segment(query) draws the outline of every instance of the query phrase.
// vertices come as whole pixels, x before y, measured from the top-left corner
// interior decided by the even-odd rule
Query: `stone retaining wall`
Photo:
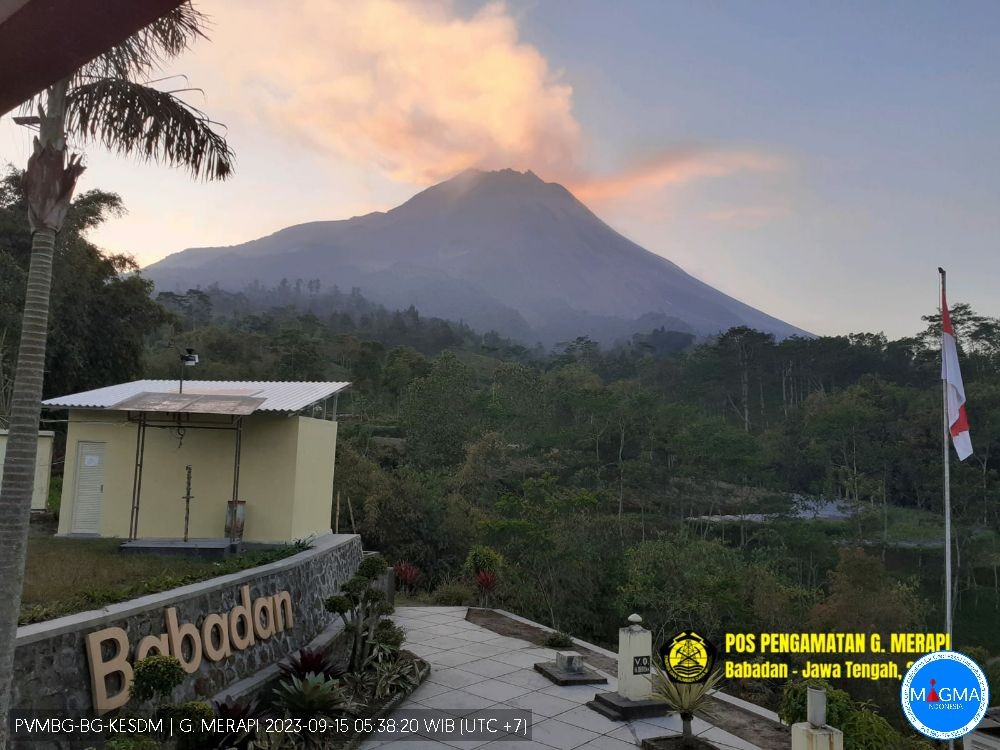
[[[175,608],[178,622],[194,624],[199,632],[207,615],[230,612],[241,603],[241,588],[248,586],[251,601],[286,591],[291,594],[294,624],[242,650],[233,649],[230,656],[214,662],[204,657],[200,666],[173,695],[175,701],[210,697],[228,686],[271,665],[312,640],[336,617],[325,611],[323,602],[356,572],[363,553],[358,535],[328,535],[316,540],[312,548],[274,563],[92,611],[18,628],[16,644],[12,707],[24,709],[66,711],[91,710],[94,704],[86,645],[88,635],[107,628],[123,628],[128,635],[131,659],[141,639],[167,632],[166,609]],[[102,658],[114,658],[114,643],[106,644]]]

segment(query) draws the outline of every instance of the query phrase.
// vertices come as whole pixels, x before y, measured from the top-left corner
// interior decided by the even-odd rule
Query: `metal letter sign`
[[[650,673],[651,660],[651,656],[635,656],[633,659],[633,675],[648,674]]]

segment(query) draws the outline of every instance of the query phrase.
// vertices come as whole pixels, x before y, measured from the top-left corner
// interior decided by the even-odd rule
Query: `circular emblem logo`
[[[664,644],[660,651],[665,671],[673,680],[683,683],[696,683],[705,680],[711,670],[715,657],[715,648],[695,631],[683,631]]]
[[[901,702],[906,717],[916,730],[933,739],[949,740],[961,737],[975,729],[984,717],[989,703],[989,689],[987,680],[981,668],[972,660],[963,654],[951,651],[938,651],[926,655],[915,661],[903,678],[901,690]]]

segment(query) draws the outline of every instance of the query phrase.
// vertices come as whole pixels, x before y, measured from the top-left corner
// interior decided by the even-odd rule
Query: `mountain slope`
[[[784,337],[804,332],[732,298],[695,279],[673,263],[638,246],[606,225],[561,185],[544,182],[532,173],[468,171],[419,193],[396,209],[346,220],[305,223],[244,244],[230,247],[190,249],[170,256],[144,270],[160,289],[173,291],[218,282],[223,288],[239,289],[255,280],[271,285],[283,278],[320,279],[325,286],[358,287],[370,298],[392,307],[416,306],[423,314],[464,320],[479,329],[493,329],[522,340],[551,342],[585,334],[605,341],[660,326],[707,335],[742,324]]]

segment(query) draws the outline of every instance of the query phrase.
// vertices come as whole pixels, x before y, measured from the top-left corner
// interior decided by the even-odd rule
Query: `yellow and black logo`
[[[696,683],[703,682],[711,672],[716,656],[716,649],[712,644],[694,631],[683,631],[665,643],[660,649],[660,653],[665,671],[674,681],[684,683]]]

